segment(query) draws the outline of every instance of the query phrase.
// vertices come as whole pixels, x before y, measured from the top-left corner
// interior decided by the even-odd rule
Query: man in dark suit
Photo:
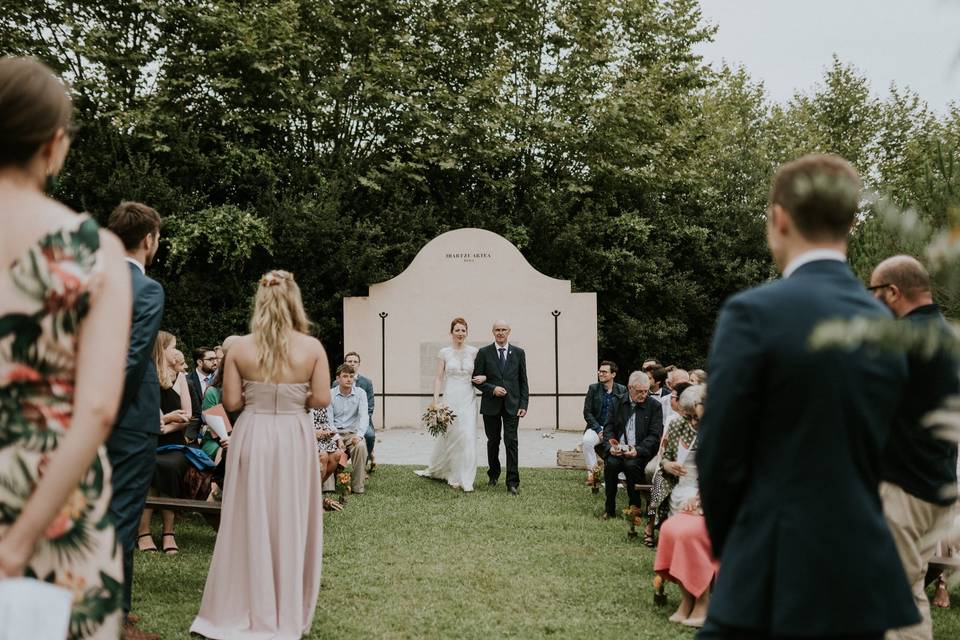
[[[917,623],[920,619],[882,511],[878,491],[883,447],[896,414],[906,376],[905,358],[864,347],[850,350],[810,346],[810,336],[816,327],[829,319],[888,319],[890,314],[853,275],[845,260],[847,237],[857,214],[861,183],[853,166],[838,156],[811,155],[782,166],[773,179],[767,219],[767,240],[782,279],[737,294],[723,304],[709,357],[711,374],[697,456],[702,505],[713,549],[721,565],[701,638],[760,638],[779,637],[882,638],[886,629]]]
[[[518,495],[519,480],[518,461],[518,420],[526,415],[529,397],[525,357],[525,352],[520,348],[509,344],[510,327],[505,321],[497,321],[493,326],[494,343],[479,349],[475,360],[473,376],[487,376],[484,382],[476,385],[482,392],[480,412],[483,418],[487,441],[489,485],[496,485],[501,472],[499,452],[502,431],[506,449],[507,467],[506,488],[511,495]]]
[[[883,480],[880,490],[885,515],[913,591],[914,600],[924,621],[919,625],[896,631],[897,640],[929,640],[933,634],[929,603],[925,590],[925,579],[929,561],[942,537],[937,533],[946,529],[953,516],[956,499],[958,446],[956,442],[938,438],[922,421],[928,413],[942,407],[946,400],[960,391],[956,361],[945,347],[932,354],[910,352],[907,357],[909,378],[900,412],[884,451]],[[921,263],[911,256],[901,255],[885,259],[873,271],[868,289],[900,319],[916,331],[938,333],[947,345],[952,332],[933,299],[929,275]]]
[[[602,455],[604,459],[604,479],[606,498],[603,520],[616,516],[616,497],[618,489],[618,477],[621,472],[625,475],[629,504],[640,508],[640,495],[634,486],[643,481],[645,467],[657,452],[663,431],[662,407],[660,402],[649,394],[650,382],[647,374],[636,370],[628,378],[627,394],[619,398],[612,418],[607,421],[601,444]]]
[[[155,451],[160,430],[160,386],[152,355],[155,339],[160,327],[164,305],[164,293],[160,284],[145,275],[145,267],[151,264],[159,245],[161,219],[154,209],[140,203],[122,202],[111,214],[107,227],[120,238],[126,248],[133,289],[133,314],[123,394],[115,425],[106,445],[112,469],[112,497],[109,510],[116,526],[118,540],[123,552],[124,578],[123,610],[128,617],[124,624],[123,637],[133,640],[160,637],[136,629],[130,616],[133,563],[133,555],[139,523],[153,475],[156,458]]]
[[[616,382],[615,378],[618,370],[616,363],[605,359],[599,365],[597,374],[599,382],[589,385],[584,404],[583,415],[586,423],[581,444],[587,471],[587,484],[592,486],[594,482],[593,471],[597,463],[597,449],[602,438],[604,428],[612,416],[619,401],[627,392],[625,386]]]
[[[202,420],[202,402],[206,390],[215,377],[217,365],[219,361],[215,350],[209,347],[202,346],[193,350],[193,358],[196,366],[186,375],[188,387],[191,398],[193,418],[185,436],[189,441],[197,438]]]

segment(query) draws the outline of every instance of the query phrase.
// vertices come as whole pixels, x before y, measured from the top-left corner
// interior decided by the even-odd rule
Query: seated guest
[[[660,498],[669,505],[669,517],[661,526],[660,539],[653,569],[662,577],[677,583],[682,591],[682,599],[677,611],[668,619],[692,627],[703,627],[709,604],[709,590],[719,568],[719,564],[713,554],[701,508],[695,458],[697,448],[696,439],[698,426],[703,413],[704,386],[696,385],[684,390],[680,400],[684,416],[682,425],[679,421],[671,422],[671,433],[677,427],[677,435],[665,452],[663,466],[665,472],[675,479],[668,499]],[[667,458],[667,451],[675,455],[672,460]]]
[[[352,466],[352,491],[356,494],[364,494],[365,471],[367,452],[365,438],[369,420],[366,394],[362,389],[355,386],[355,373],[353,368],[342,363],[336,370],[338,385],[332,388],[332,399],[328,411],[331,426],[342,439]]]
[[[200,408],[206,391],[214,379],[218,362],[216,352],[209,347],[200,347],[193,350],[194,368],[187,374],[187,378],[195,413],[195,418],[199,420]]]
[[[644,534],[644,543],[648,546],[654,546],[654,526],[659,523],[654,510],[653,495],[659,492],[665,495],[669,494],[669,489],[665,490],[661,485],[664,481],[660,463],[670,434],[671,426],[681,415],[679,398],[685,390],[691,386],[688,382],[680,382],[672,392],[665,399],[669,401],[667,405],[671,413],[671,422],[665,428],[658,453],[647,466],[644,474],[652,485],[651,494],[651,502]]]
[[[676,396],[675,392],[677,385],[682,383],[689,384],[689,375],[687,371],[675,368],[668,374],[667,381],[667,385],[673,397],[663,395],[660,399],[663,408],[664,426],[668,425],[676,416],[675,402]]]
[[[329,422],[327,408],[312,409],[312,413],[317,441],[317,447],[321,471],[321,481],[324,492],[333,492],[336,486],[333,477],[339,466],[346,466],[349,462],[341,436],[332,429]],[[332,498],[324,497],[323,502],[324,511],[343,511],[343,505],[338,501]]]
[[[685,473],[678,459],[686,456],[697,434],[696,402],[702,398],[702,392],[691,393],[692,385],[680,383],[677,390],[680,398],[675,406],[676,416],[670,423],[664,436],[658,468],[652,484],[648,526],[651,532],[654,525],[659,525],[669,514],[669,498],[678,481]]]
[[[667,370],[663,367],[657,366],[650,372],[651,382],[651,387],[650,394],[656,399],[670,394],[670,390],[666,384],[668,375]]]
[[[161,406],[161,433],[158,440],[158,446],[187,444],[184,432],[191,423],[192,411],[190,396],[185,375],[177,370],[176,338],[167,332],[160,331],[154,344],[153,357],[159,378]],[[151,484],[150,495],[162,495],[175,498],[181,497],[181,485],[189,464],[185,453],[181,450],[170,450],[157,453],[153,479]],[[163,552],[173,555],[179,551],[174,535],[174,511],[161,510]],[[150,525],[153,509],[145,508],[140,521],[138,545],[141,551],[158,551],[151,535]]]
[[[342,437],[331,427],[326,407],[312,410],[317,440],[317,446],[321,468],[321,480],[325,482],[337,469],[340,464],[346,464],[346,460],[342,458],[345,450]]]
[[[226,461],[226,453],[229,443],[229,437],[225,440],[221,440],[217,434],[208,426],[204,425],[200,432],[200,447],[211,459],[216,465],[212,472],[211,492],[208,499],[219,500],[224,486],[224,481]],[[206,388],[202,397],[201,414],[202,420],[202,413],[222,403],[223,370],[222,363],[230,344],[239,336],[231,335],[226,338],[222,346],[218,345],[217,366],[212,381]],[[232,426],[236,423],[241,411],[225,411]]]
[[[696,369],[691,371],[690,370],[689,379],[690,383],[696,385],[701,385],[706,384],[707,380],[707,375],[705,370],[701,369]]]
[[[619,399],[626,394],[626,387],[614,381],[618,370],[617,365],[611,361],[602,361],[599,366],[597,375],[598,382],[590,385],[585,399],[583,413],[586,424],[582,440],[582,449],[587,471],[587,486],[593,486],[595,479],[593,475],[593,471],[597,464],[597,454],[595,448],[600,442],[604,429]]]
[[[371,472],[376,470],[376,463],[373,455],[376,438],[375,430],[373,421],[375,408],[375,396],[372,380],[360,374],[360,357],[357,352],[351,351],[346,354],[344,358],[344,363],[353,367],[356,374],[356,380],[355,385],[360,388],[366,393],[367,400],[368,418],[369,422],[365,438],[368,454],[369,469]]]
[[[657,451],[663,428],[661,404],[649,395],[649,377],[644,372],[636,371],[629,376],[627,394],[618,399],[612,416],[605,427],[601,445],[605,462],[604,475],[606,498],[603,520],[614,517],[616,512],[617,477],[622,472],[625,476],[630,506],[640,507],[640,495],[634,486],[643,480],[644,468]]]

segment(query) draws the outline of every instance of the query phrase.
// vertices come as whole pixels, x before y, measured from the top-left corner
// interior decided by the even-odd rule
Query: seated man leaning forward
[[[600,363],[597,374],[598,382],[590,385],[585,399],[583,413],[586,424],[582,440],[582,450],[587,470],[587,486],[593,486],[594,482],[599,482],[599,478],[594,479],[594,470],[597,464],[597,455],[595,448],[601,441],[604,428],[611,417],[618,402],[626,393],[626,388],[621,384],[615,382],[617,370],[617,365],[611,361],[606,360]]]
[[[367,459],[367,450],[364,436],[367,432],[369,421],[366,392],[355,385],[355,370],[350,365],[342,364],[336,370],[337,386],[333,387],[331,392],[332,398],[328,413],[331,426],[343,440],[352,465],[352,492],[356,494],[364,494],[365,470]]]
[[[644,469],[658,449],[663,429],[662,408],[660,402],[649,395],[650,382],[647,374],[636,370],[629,377],[627,388],[628,393],[618,400],[611,418],[604,429],[602,445],[603,457],[605,461],[604,474],[606,497],[604,519],[616,516],[617,475],[624,472],[630,505],[640,508],[640,495],[634,486],[644,480]]]

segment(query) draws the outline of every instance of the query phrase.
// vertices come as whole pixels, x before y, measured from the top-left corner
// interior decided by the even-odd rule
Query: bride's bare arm
[[[443,381],[445,370],[445,362],[442,357],[438,357],[437,370],[433,386],[433,401],[436,405],[439,401],[439,397],[443,387]]]

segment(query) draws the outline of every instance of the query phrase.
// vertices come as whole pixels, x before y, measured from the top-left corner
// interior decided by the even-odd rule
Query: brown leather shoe
[[[121,640],[160,640],[161,636],[156,633],[149,632],[139,629],[131,624],[128,623],[123,625],[121,633]]]
[[[140,622],[141,618],[138,614],[127,613],[126,620],[127,624],[135,626]]]

